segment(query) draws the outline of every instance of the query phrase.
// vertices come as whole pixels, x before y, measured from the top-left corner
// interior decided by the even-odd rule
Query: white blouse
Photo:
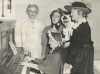
[[[15,33],[16,37],[15,35],[16,39],[15,42],[16,40],[16,46],[19,47],[23,47],[24,49],[29,51],[30,53],[31,51],[31,56],[34,58],[41,58],[42,49],[41,40],[41,35],[44,28],[44,27],[40,22],[36,20],[33,22],[28,19],[24,21],[20,26],[18,30],[14,30],[17,31]],[[17,33],[18,31],[19,29],[19,34]]]

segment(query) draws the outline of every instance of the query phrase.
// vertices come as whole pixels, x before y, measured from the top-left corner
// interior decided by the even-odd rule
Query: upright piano
[[[0,23],[0,74],[20,74],[22,66],[21,68],[19,64],[19,63],[23,58],[23,51],[21,48],[16,50],[18,51],[16,52],[19,52],[15,55],[13,52],[11,47],[9,43],[11,41],[14,45],[15,43],[14,37],[15,39],[14,35],[15,37],[14,33],[15,25],[15,20],[1,20]]]

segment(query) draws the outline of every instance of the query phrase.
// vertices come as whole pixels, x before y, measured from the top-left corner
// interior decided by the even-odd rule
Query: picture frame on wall
[[[1,11],[0,9],[1,17],[6,17],[11,16],[12,12],[12,0],[2,0],[0,1],[1,5],[0,7]]]

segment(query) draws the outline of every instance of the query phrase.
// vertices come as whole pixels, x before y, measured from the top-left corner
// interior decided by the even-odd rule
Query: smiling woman
[[[36,18],[39,12],[39,7],[35,4],[31,4],[29,5],[28,5],[26,9],[26,13],[28,14],[29,18],[34,19]]]

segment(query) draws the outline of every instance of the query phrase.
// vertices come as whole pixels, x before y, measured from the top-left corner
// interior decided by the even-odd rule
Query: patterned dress
[[[62,58],[61,58],[61,55],[59,50],[61,49],[58,47],[55,48],[53,51],[52,51],[52,48],[50,48],[50,46],[49,46],[49,39],[50,39],[49,35],[48,35],[48,31],[50,31],[50,33],[52,35],[53,39],[54,39],[60,42],[61,41],[61,38],[62,36],[61,36],[61,32],[62,30],[60,30],[59,31],[57,30],[57,31],[54,31],[52,30],[52,27],[49,27],[49,28],[47,27],[48,29],[45,29],[46,32],[45,32],[45,35],[46,37],[45,37],[46,39],[43,39],[46,40],[46,44],[44,40],[43,43],[45,43],[47,48],[46,50],[46,58],[43,61],[41,61],[40,68],[42,71],[45,72],[45,74],[62,74],[63,65],[62,65]],[[61,27],[61,28],[63,28]],[[43,37],[44,38],[44,37]],[[46,39],[47,39],[47,40]],[[51,51],[52,51],[52,52]]]

